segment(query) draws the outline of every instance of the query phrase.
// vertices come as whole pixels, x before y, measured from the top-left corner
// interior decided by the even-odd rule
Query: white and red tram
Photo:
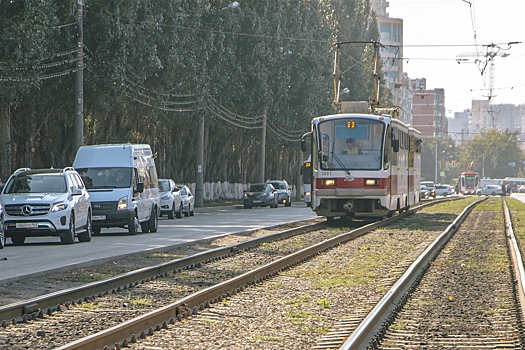
[[[419,201],[421,174],[421,140],[419,131],[388,115],[377,115],[362,113],[344,113],[313,118],[311,125],[311,131],[303,136],[302,149],[306,152],[306,139],[310,137],[311,153],[312,189],[311,193],[312,209],[320,216],[326,216],[329,220],[335,217],[366,218],[382,218],[392,215],[395,211],[402,212]],[[349,155],[344,149],[349,138],[358,143],[359,151]]]

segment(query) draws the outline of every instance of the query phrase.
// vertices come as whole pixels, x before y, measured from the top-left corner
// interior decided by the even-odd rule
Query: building
[[[399,18],[390,18],[387,12],[387,8],[389,4],[387,0],[371,0],[371,6],[377,17],[381,45],[380,52],[384,76],[387,84],[392,93],[394,105],[400,107],[400,119],[407,123],[411,123],[411,112],[410,103],[411,101],[410,90],[406,90],[405,84],[408,79],[404,74],[403,69],[403,20]]]
[[[455,112],[453,118],[447,118],[448,122],[448,134],[455,142],[457,144],[461,143],[470,139],[469,125],[470,115],[470,108],[462,112]]]
[[[444,89],[436,89],[430,90],[426,89],[426,78],[411,79],[412,99],[412,119],[414,127],[421,131],[421,135],[424,137],[443,137],[448,135],[448,121],[446,117],[445,102],[445,93]]]

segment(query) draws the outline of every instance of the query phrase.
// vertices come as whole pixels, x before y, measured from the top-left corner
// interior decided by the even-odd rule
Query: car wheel
[[[175,203],[172,204],[172,208],[168,213],[168,219],[174,219],[175,215]]]
[[[149,233],[149,221],[145,221],[145,222],[140,223],[141,228],[141,232],[144,233]]]
[[[60,236],[60,239],[62,244],[73,244],[75,239],[75,220],[73,212],[72,214],[71,212],[69,224],[69,228]]]
[[[92,226],[91,215],[88,215],[86,226],[86,228],[84,232],[78,234],[79,243],[80,242],[90,242],[92,238]]]
[[[138,232],[139,226],[139,222],[137,217],[135,215],[134,217],[130,219],[130,221],[128,225],[128,233],[131,235],[136,235]]]
[[[190,207],[189,206],[187,211],[184,211],[184,215],[185,217],[189,217],[190,216],[190,212],[188,211],[190,211]]]
[[[178,219],[181,219],[183,215],[183,211],[182,204],[179,206],[179,210],[176,214],[176,218]]]
[[[158,221],[157,212],[156,208],[153,208],[153,213],[152,211],[150,219],[148,222],[149,232],[153,233],[157,232],[158,228]]]
[[[290,207],[291,205],[291,201],[292,200],[288,199],[285,205],[286,207]]]
[[[92,231],[94,236],[99,236],[101,233],[101,228],[99,227],[93,227]]]
[[[244,207],[244,209],[249,209],[249,206],[245,204]]]
[[[23,236],[12,236],[11,238],[12,244],[16,246],[23,245],[25,241],[25,237]]]
[[[5,236],[2,234],[0,234],[0,249],[3,249],[5,245]]]

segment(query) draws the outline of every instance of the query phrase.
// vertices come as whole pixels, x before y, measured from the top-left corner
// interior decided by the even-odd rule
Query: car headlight
[[[161,200],[169,200],[171,196],[169,193],[164,195],[161,197]]]
[[[117,209],[118,210],[124,210],[128,209],[128,203],[127,196],[124,196],[118,200]]]
[[[68,208],[68,203],[66,202],[61,202],[53,204],[52,209],[51,207],[51,212],[58,212],[64,210]]]

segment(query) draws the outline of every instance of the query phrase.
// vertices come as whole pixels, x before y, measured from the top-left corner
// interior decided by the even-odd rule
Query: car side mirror
[[[73,188],[72,191],[72,195],[82,195],[82,191],[81,190],[77,188]]]
[[[142,182],[138,182],[136,188],[134,192],[138,193],[142,193],[144,190],[144,183]]]

